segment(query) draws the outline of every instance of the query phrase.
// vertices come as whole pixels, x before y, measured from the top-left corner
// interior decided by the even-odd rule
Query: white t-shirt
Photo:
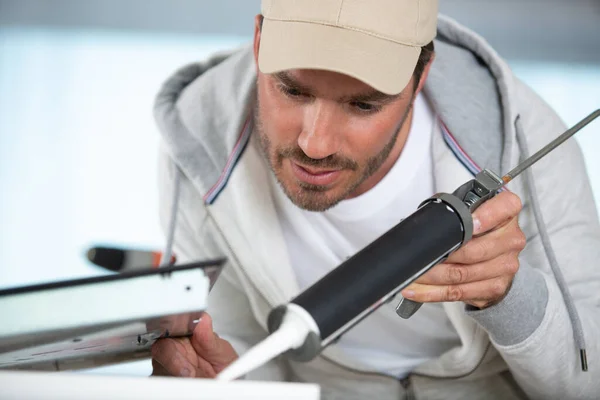
[[[277,211],[293,267],[301,290],[307,288],[345,260],[359,251],[416,210],[419,204],[434,193],[431,145],[433,130],[438,129],[432,109],[421,93],[415,100],[411,129],[401,155],[393,167],[375,187],[358,197],[343,201],[325,212],[312,212],[300,209],[289,200],[273,177],[272,186]],[[381,372],[400,377],[404,376],[421,363],[438,356],[459,343],[459,338],[440,304],[426,304],[407,321],[395,314],[396,301],[383,306],[344,335],[337,343],[347,355]]]

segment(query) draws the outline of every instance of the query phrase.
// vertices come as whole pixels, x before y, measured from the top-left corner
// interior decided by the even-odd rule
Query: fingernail
[[[403,292],[402,293],[403,297],[408,298],[413,298],[415,294],[414,290],[407,290]]]
[[[180,370],[180,376],[183,377],[190,377],[191,375],[191,371],[189,369],[185,368],[184,368]]]
[[[478,234],[481,228],[481,223],[479,219],[478,218],[474,218],[473,221],[473,232],[474,234]]]

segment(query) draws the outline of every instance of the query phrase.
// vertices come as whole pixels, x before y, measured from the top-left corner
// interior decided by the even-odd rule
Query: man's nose
[[[325,103],[317,101],[305,109],[303,125],[303,129],[298,139],[298,145],[308,157],[315,159],[322,159],[336,153],[340,150],[341,135],[339,133],[339,116],[336,118],[336,112],[332,106]]]

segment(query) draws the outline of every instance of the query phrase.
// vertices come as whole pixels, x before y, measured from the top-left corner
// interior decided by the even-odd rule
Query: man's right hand
[[[212,320],[206,312],[196,326],[191,337],[187,338],[165,338],[157,340],[153,345],[151,350],[152,354],[153,376],[171,376],[205,378],[213,378],[239,357],[229,342],[222,339],[213,332]]]

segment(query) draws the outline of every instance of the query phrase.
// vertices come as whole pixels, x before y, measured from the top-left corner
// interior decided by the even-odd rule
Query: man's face
[[[412,79],[400,95],[391,97],[376,91],[365,83],[343,74],[319,70],[290,70],[282,73],[270,75],[258,73],[257,86],[257,103],[255,109],[255,124],[263,152],[282,188],[293,203],[302,208],[313,211],[323,211],[343,200],[363,193],[375,185],[391,167],[400,153],[408,133],[407,121],[414,98],[414,85]]]

